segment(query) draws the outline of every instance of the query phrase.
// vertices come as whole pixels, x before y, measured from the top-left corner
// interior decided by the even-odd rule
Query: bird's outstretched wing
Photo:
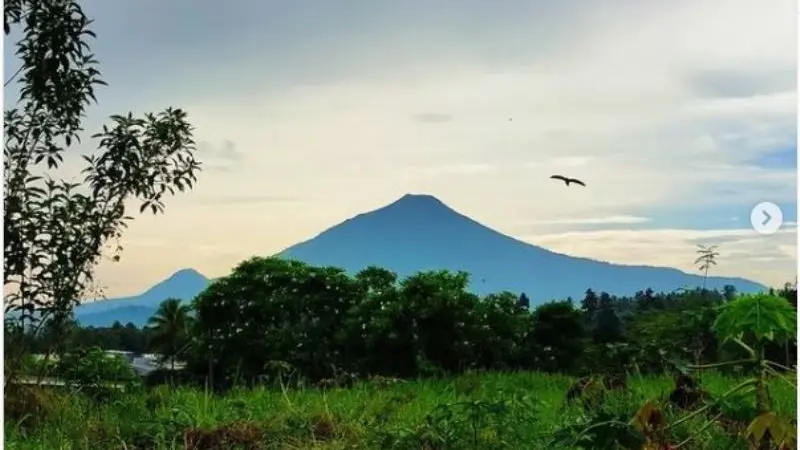
[[[549,178],[554,179],[563,180],[568,187],[571,183],[574,183],[586,187],[585,183],[580,180],[574,178],[570,178],[560,175],[553,175]]]

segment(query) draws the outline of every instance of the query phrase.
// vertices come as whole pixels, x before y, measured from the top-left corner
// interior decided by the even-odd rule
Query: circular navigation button
[[[754,207],[751,212],[750,218],[753,229],[760,234],[768,235],[776,233],[782,225],[783,221],[783,212],[777,204],[770,202],[761,202]]]

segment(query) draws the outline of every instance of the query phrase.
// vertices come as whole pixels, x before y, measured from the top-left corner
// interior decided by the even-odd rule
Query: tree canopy
[[[18,88],[18,101],[4,110],[4,277],[5,311],[12,322],[5,325],[24,329],[51,321],[53,330],[61,330],[71,315],[73,307],[94,287],[94,269],[105,256],[117,261],[120,256],[119,238],[132,218],[129,208],[136,204],[138,212],[162,213],[166,197],[193,187],[201,165],[194,157],[193,129],[184,110],[171,108],[137,117],[128,112],[111,116],[107,124],[88,137],[96,143],[96,151],[86,151],[91,145],[80,142],[88,136],[82,125],[87,109],[96,101],[95,88],[105,85],[92,49],[92,20],[85,15],[79,2],[60,0],[9,0],[4,7],[4,30],[7,37],[16,29],[20,37],[14,44],[19,67],[4,85]]]

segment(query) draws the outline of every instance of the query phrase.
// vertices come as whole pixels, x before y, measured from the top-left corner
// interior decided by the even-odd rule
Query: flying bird
[[[569,186],[571,182],[572,183],[580,185],[586,187],[585,183],[577,179],[573,178],[568,178],[561,175],[554,175],[549,178],[554,179],[556,179],[564,181],[567,186]]]

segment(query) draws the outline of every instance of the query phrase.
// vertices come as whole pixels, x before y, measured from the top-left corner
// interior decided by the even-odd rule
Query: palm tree
[[[702,287],[705,291],[708,276],[708,272],[711,267],[716,265],[716,259],[720,253],[716,251],[717,247],[716,245],[708,246],[698,245],[699,249],[695,252],[699,255],[696,259],[695,262],[699,269],[704,272],[703,286]]]
[[[153,330],[150,346],[162,354],[164,360],[169,359],[171,362],[171,368],[174,372],[175,366],[175,358],[186,341],[191,318],[189,314],[191,308],[187,305],[182,305],[181,300],[173,298],[168,298],[161,303],[157,311],[148,321],[147,327]]]

